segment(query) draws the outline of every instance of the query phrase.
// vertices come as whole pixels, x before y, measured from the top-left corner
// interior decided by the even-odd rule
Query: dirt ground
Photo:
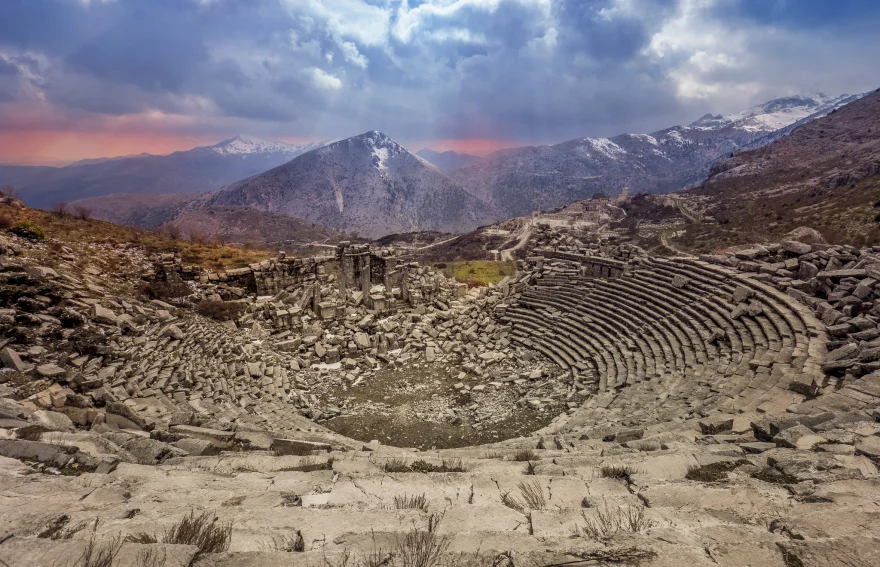
[[[526,388],[534,388],[535,384],[504,383],[500,386],[485,384],[484,391],[470,392],[457,390],[453,385],[462,382],[472,388],[486,382],[470,375],[462,379],[457,368],[439,364],[415,363],[403,368],[383,368],[360,384],[342,389],[338,387],[328,388],[318,396],[324,404],[337,406],[341,411],[341,415],[323,422],[324,426],[344,435],[367,442],[375,440],[387,445],[425,449],[453,448],[494,442],[525,435],[546,425],[555,417],[567,409],[566,399],[545,398],[541,408],[537,410],[520,406],[519,401]]]

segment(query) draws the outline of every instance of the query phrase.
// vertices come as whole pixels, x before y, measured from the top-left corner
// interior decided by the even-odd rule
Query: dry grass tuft
[[[57,518],[42,532],[37,536],[38,538],[54,540],[68,540],[81,531],[88,527],[89,523],[84,521],[69,527],[68,526],[70,519],[68,515],[62,515]],[[97,528],[97,519],[95,525]]]
[[[199,548],[199,554],[208,553],[219,553],[228,550],[230,544],[232,531],[232,523],[219,522],[217,517],[207,512],[196,516],[193,510],[188,515],[166,530],[162,538],[162,543],[188,545],[193,545]],[[150,543],[158,543],[158,538],[154,535],[144,532],[127,535],[124,541],[143,544]]]
[[[585,524],[575,528],[575,535],[599,540],[606,539],[619,531],[625,531],[635,533],[646,531],[656,526],[656,522],[645,517],[644,512],[645,508],[641,506],[626,506],[612,509],[608,507],[606,502],[602,507],[596,508],[596,517],[589,517],[585,512],[581,512]]]
[[[628,484],[632,482],[631,476],[639,472],[634,468],[629,466],[614,465],[612,466],[603,466],[600,471],[603,478],[611,478],[619,480],[622,480]]]
[[[218,522],[218,518],[207,512],[196,517],[193,510],[190,513],[166,531],[163,539],[164,543],[188,545],[194,545],[199,548],[200,553],[219,553],[228,550],[230,544],[232,529],[232,523],[226,523]]]
[[[117,536],[104,543],[98,543],[96,537],[93,533],[82,553],[82,554],[71,563],[66,564],[72,567],[112,567],[121,549],[123,542],[121,536]]]
[[[395,555],[400,561],[401,567],[438,567],[441,557],[449,547],[450,542],[445,536],[441,537],[437,533],[437,528],[443,516],[439,514],[433,514],[429,516],[428,523],[425,529],[414,528],[406,533],[398,542]]]
[[[502,503],[506,506],[519,512],[525,514],[530,510],[545,510],[547,505],[544,493],[543,488],[538,480],[534,480],[530,482],[520,482],[518,486],[520,497],[513,496],[510,491],[506,492],[501,495]]]
[[[518,462],[526,462],[534,460],[538,458],[534,451],[530,449],[523,449],[516,451],[512,457],[512,460]]]
[[[409,463],[404,459],[398,458],[394,458],[389,460],[384,463],[384,472],[389,473],[398,473],[411,472]]]
[[[136,567],[164,567],[167,562],[167,554],[164,549],[148,548],[149,549],[140,550],[136,559]]]
[[[400,495],[394,496],[394,501],[395,509],[414,509],[423,511],[427,511],[428,507],[428,502],[424,493],[420,495]]]

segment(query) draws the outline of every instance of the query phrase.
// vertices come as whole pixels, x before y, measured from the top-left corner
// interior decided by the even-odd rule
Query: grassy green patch
[[[507,276],[513,276],[516,271],[516,264],[512,261],[476,260],[433,264],[434,268],[442,272],[446,277],[454,277],[458,280],[472,287],[479,287],[498,283]]]

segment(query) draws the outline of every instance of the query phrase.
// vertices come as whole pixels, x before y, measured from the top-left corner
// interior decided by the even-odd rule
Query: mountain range
[[[163,156],[138,156],[56,168],[0,167],[0,183],[16,186],[30,205],[48,207],[55,202],[79,199],[100,218],[152,228],[180,214],[214,207],[242,207],[289,216],[370,237],[421,230],[452,232],[474,229],[479,224],[525,215],[536,209],[553,209],[601,192],[614,197],[626,186],[631,192],[665,193],[697,185],[707,177],[713,162],[743,148],[757,148],[856,99],[861,95],[828,96],[816,94],[776,99],[733,115],[705,115],[687,126],[676,126],[648,134],[624,134],[610,138],[584,137],[553,145],[521,147],[499,151],[484,157],[423,149],[416,156],[382,133],[374,131],[333,143],[323,142],[299,146],[241,136],[214,145]]]
[[[585,137],[554,145],[525,147],[499,151],[489,155],[473,165],[450,172],[450,176],[478,198],[498,205],[507,217],[523,216],[536,209],[553,209],[600,192],[617,196],[625,186],[631,192],[665,193],[695,185],[705,179],[713,162],[746,145],[772,141],[774,133],[804,119],[815,119],[859,97],[851,95],[833,97],[817,94],[777,99],[751,108],[741,113],[729,115],[707,115],[687,126],[676,126],[648,134],[625,134],[610,138]]]
[[[279,142],[268,142],[240,135],[211,146],[199,147],[166,155],[140,155],[128,157],[87,160],[62,167],[0,166],[0,185],[13,185],[26,203],[31,207],[48,208],[57,203],[118,193],[137,194],[169,194],[206,192],[221,186],[270,169],[309,151],[324,146],[326,142],[296,145]]]

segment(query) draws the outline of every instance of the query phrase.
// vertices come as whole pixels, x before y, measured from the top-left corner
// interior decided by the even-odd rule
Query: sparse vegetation
[[[610,509],[606,502],[600,507],[595,509],[595,516],[589,516],[585,511],[581,514],[585,525],[575,527],[575,535],[596,540],[606,539],[618,531],[626,531],[634,533],[644,532],[656,526],[656,522],[645,517],[645,508],[641,506],[626,506]]]
[[[117,536],[103,543],[98,542],[95,534],[92,534],[85,548],[80,556],[75,559],[73,563],[69,563],[70,567],[113,567],[115,561],[123,545],[123,541],[121,537]]]
[[[400,495],[394,496],[394,503],[395,509],[414,509],[423,511],[427,511],[428,507],[428,503],[425,494],[419,495]]]
[[[407,472],[426,473],[441,473],[466,472],[467,470],[461,459],[455,459],[443,460],[442,465],[436,465],[422,460],[418,460],[410,464],[404,459],[391,459],[384,464],[383,470],[388,473],[403,473]]]
[[[61,218],[71,216],[72,212],[72,208],[65,202],[57,203],[52,207],[52,213]]]
[[[443,516],[439,514],[431,514],[428,519],[428,524],[424,529],[414,528],[406,533],[398,542],[395,555],[400,561],[401,567],[438,567],[441,557],[449,547],[450,541],[444,536],[439,536],[436,531]]]
[[[526,462],[536,460],[537,456],[533,450],[529,449],[520,449],[513,454],[512,460],[519,462]]]
[[[193,510],[190,513],[165,531],[162,537],[162,543],[188,545],[193,545],[199,548],[199,554],[208,553],[219,553],[228,550],[232,532],[232,523],[224,523],[219,521],[217,517],[207,511],[197,516]],[[143,544],[158,542],[158,538],[154,535],[144,532],[127,535],[124,541]]]
[[[0,211],[0,230],[8,230],[14,223],[14,219],[9,213],[4,211]]]
[[[479,287],[500,282],[505,277],[515,274],[516,270],[515,262],[509,262],[489,260],[475,260],[471,261],[447,262],[434,264],[434,268],[440,270],[447,277],[454,277],[459,281],[467,284],[471,287]]]
[[[21,220],[11,225],[8,230],[11,233],[23,238],[36,241],[44,240],[46,237],[46,233],[44,229],[32,222],[27,220]]]
[[[611,478],[624,481],[627,485],[632,483],[631,476],[639,472],[631,466],[613,465],[611,466],[605,466],[601,467],[600,471],[602,478]]]
[[[164,567],[167,563],[167,554],[165,549],[151,548],[140,550],[136,559],[136,567]]]
[[[89,522],[82,521],[72,526],[68,526],[70,519],[68,515],[61,515],[52,522],[43,532],[39,533],[37,537],[42,539],[59,540],[65,540],[72,539],[78,533],[88,527]]]
[[[543,488],[538,480],[534,480],[530,482],[520,482],[517,488],[519,492],[521,499],[511,494],[512,491],[507,491],[501,495],[501,500],[504,505],[521,513],[526,514],[528,510],[545,510],[547,503]]]
[[[36,228],[35,234],[42,234],[42,237],[20,236],[37,240],[50,238],[59,241],[62,245],[99,243],[116,245],[131,244],[143,247],[147,254],[178,253],[185,264],[194,265],[213,270],[240,268],[269,258],[275,253],[260,247],[247,248],[234,246],[224,246],[206,242],[202,244],[182,239],[180,231],[153,232],[90,218],[92,212],[85,207],[72,207],[72,213],[59,216],[49,211],[28,208],[22,209],[4,206],[1,217],[8,218],[9,226],[5,229],[12,232],[14,226],[20,223],[24,227]],[[89,218],[84,218],[87,210]]]
[[[93,211],[89,208],[81,205],[73,206],[73,213],[76,218],[80,220],[86,220],[90,219]]]

